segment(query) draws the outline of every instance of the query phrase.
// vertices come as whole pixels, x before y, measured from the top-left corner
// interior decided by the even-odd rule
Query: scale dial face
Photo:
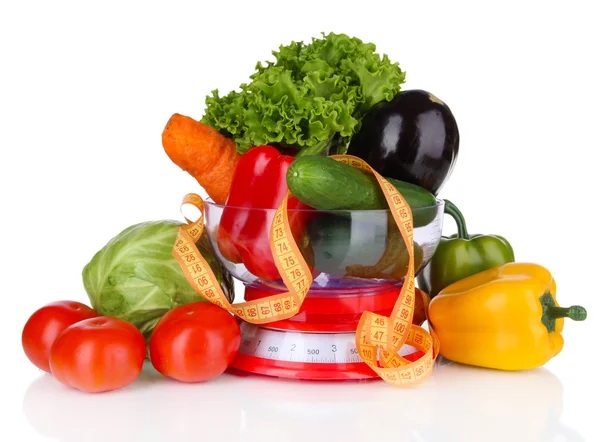
[[[268,360],[323,364],[348,363],[358,363],[362,362],[358,354],[354,340],[354,333],[311,333],[273,330],[246,323],[241,323],[242,337],[239,353]]]
[[[355,344],[355,333],[315,333],[274,330],[242,322],[240,325],[242,333],[242,341],[238,353],[268,360],[316,364],[339,364],[362,363]],[[405,346],[400,351],[400,355],[406,355],[417,350],[410,346]]]

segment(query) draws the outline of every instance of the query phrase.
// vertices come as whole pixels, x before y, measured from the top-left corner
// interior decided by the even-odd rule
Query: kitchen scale
[[[297,312],[292,318],[255,325],[239,319],[242,336],[240,348],[230,367],[236,371],[283,378],[309,380],[355,380],[382,379],[362,359],[356,347],[356,330],[363,313],[367,311],[389,317],[398,299],[405,273],[394,276],[395,267],[374,277],[348,276],[348,268],[354,266],[375,266],[389,250],[402,249],[402,239],[389,234],[391,227],[388,210],[323,211],[312,210],[307,212],[311,219],[306,228],[313,254],[312,284]],[[250,302],[287,293],[288,289],[283,281],[263,279],[250,271],[243,262],[231,261],[224,257],[219,248],[219,231],[225,207],[206,200],[204,206],[207,231],[216,256],[229,274],[244,285],[244,301]],[[430,221],[413,229],[413,242],[420,251],[420,263],[416,266],[421,269],[429,262],[440,240],[444,207],[443,200],[437,200],[435,206],[421,208],[413,211],[413,215]],[[252,220],[259,220],[265,227],[273,224],[276,210],[271,209],[228,207],[229,214],[245,221],[252,213]],[[424,355],[412,346],[404,345],[398,353],[412,362]],[[263,241],[262,250],[269,249],[270,236],[268,231],[253,237],[255,241]],[[400,263],[401,254],[389,266]]]
[[[367,310],[376,313],[389,316],[400,292],[401,285],[387,284],[379,286],[371,286],[348,289],[344,288],[311,289],[307,294],[298,314],[291,318],[260,326],[240,321],[242,339],[238,355],[230,367],[246,372],[283,378],[311,380],[363,380],[380,378],[366,363],[362,362],[355,345],[355,331],[363,311]],[[258,284],[245,287],[245,300],[249,301],[263,297],[270,296],[279,292],[271,288]],[[406,345],[399,351],[406,359],[415,360],[423,355],[413,347]]]

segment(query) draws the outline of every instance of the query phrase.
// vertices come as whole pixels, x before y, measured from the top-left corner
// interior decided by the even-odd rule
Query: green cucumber
[[[321,212],[311,218],[307,226],[307,231],[310,243],[314,252],[315,260],[315,268],[322,272],[340,277],[346,275],[346,266],[353,265],[360,265],[367,266],[375,264],[385,251],[388,225],[387,218],[384,213],[378,213],[374,216],[369,214],[354,214],[348,217],[346,212],[341,214]]]
[[[315,253],[315,265],[318,270],[330,274],[343,273],[343,263],[349,252],[352,239],[351,233],[351,225],[352,221],[350,217],[342,217],[331,214],[325,212],[311,218],[307,226],[307,231],[310,243]]]
[[[290,165],[287,174],[287,184],[292,194],[300,201],[318,210],[364,210],[387,209],[388,205],[379,184],[374,176],[363,171],[338,161],[330,157],[312,155],[298,158]],[[421,186],[385,177],[391,184],[397,188],[409,205],[413,214],[413,222],[415,227],[427,225],[437,216],[436,197]]]

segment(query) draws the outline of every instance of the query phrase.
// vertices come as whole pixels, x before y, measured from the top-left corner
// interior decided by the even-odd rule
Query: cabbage
[[[93,308],[98,314],[120,318],[134,324],[147,338],[161,317],[170,310],[181,305],[196,301],[205,301],[194,290],[187,280],[178,263],[172,255],[172,250],[178,230],[182,223],[168,220],[139,223],[129,227],[110,240],[91,260],[84,268],[82,273],[84,286]],[[199,251],[208,262],[230,302],[233,302],[233,281],[217,260],[205,231],[197,244]]]

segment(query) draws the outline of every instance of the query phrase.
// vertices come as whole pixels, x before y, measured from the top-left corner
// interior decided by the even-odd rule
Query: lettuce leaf
[[[271,144],[299,149],[304,153],[314,154],[334,143],[344,146],[359,129],[362,116],[374,105],[383,100],[390,101],[400,90],[405,80],[405,74],[397,63],[392,63],[386,55],[377,55],[375,45],[343,34],[331,33],[320,38],[313,38],[311,43],[293,42],[273,52],[276,62],[257,63],[249,82],[241,85],[239,90],[220,96],[217,89],[205,99],[206,109],[201,121],[236,141],[238,152],[243,153],[253,146]]]

